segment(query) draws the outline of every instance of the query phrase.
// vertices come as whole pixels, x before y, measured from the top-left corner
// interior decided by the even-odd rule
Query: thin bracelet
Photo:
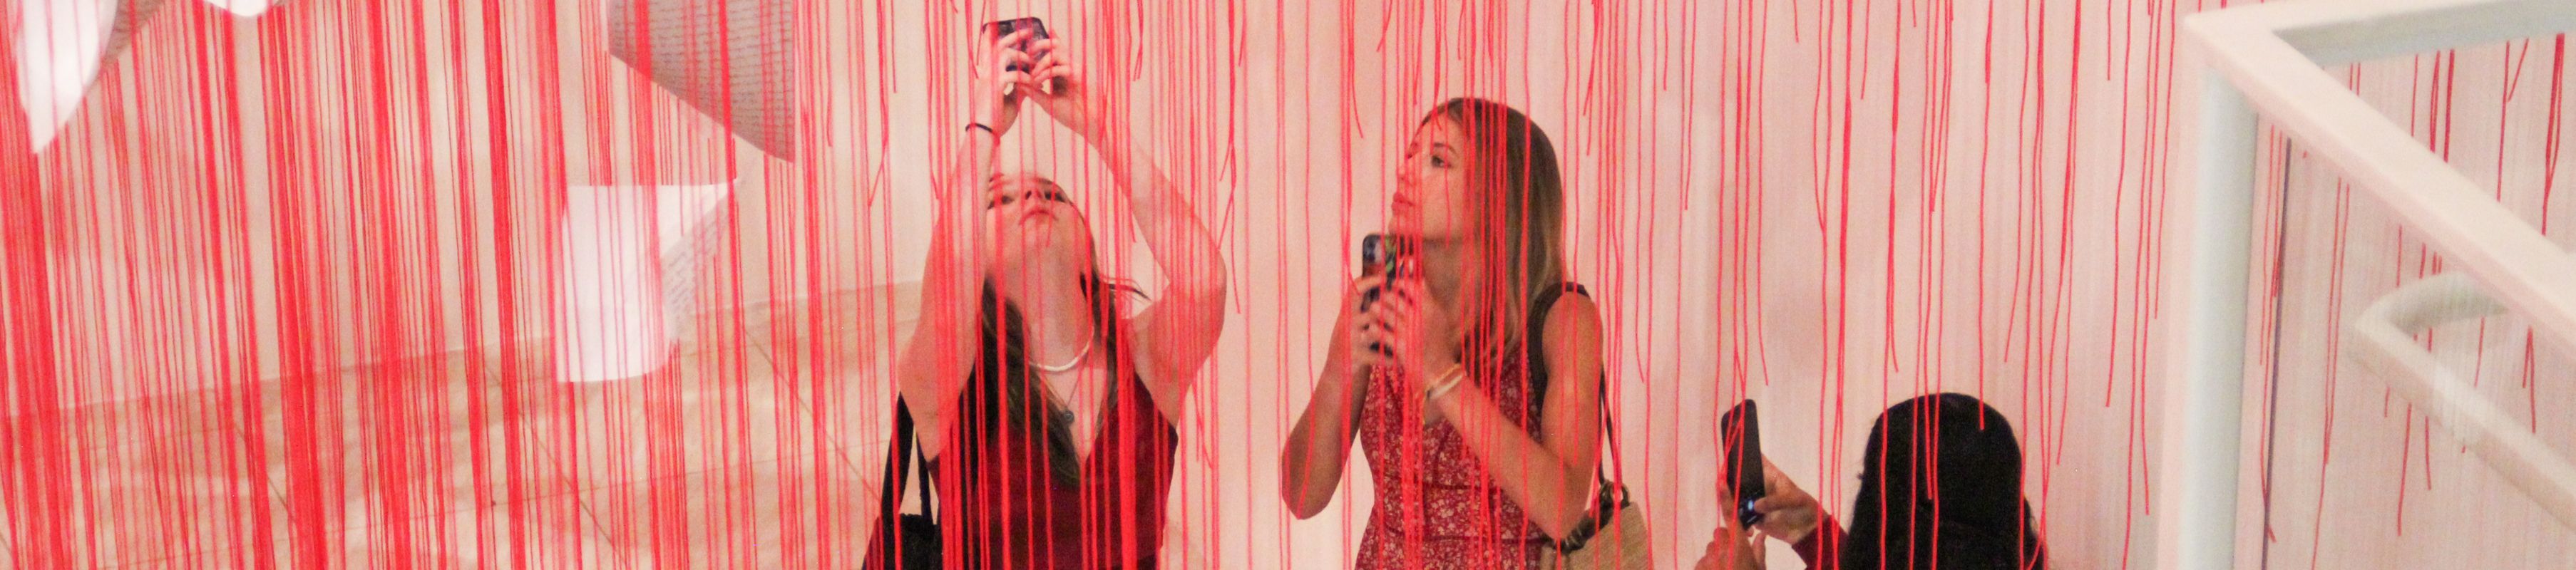
[[[1463,363],[1454,363],[1450,366],[1444,368],[1440,371],[1429,376],[1430,380],[1425,383],[1424,394],[1428,394],[1432,388],[1445,381],[1451,380],[1453,375],[1463,376]]]
[[[1435,376],[1433,381],[1428,384],[1422,393],[1420,404],[1424,412],[1423,416],[1424,426],[1431,425],[1431,417],[1429,413],[1433,400],[1453,391],[1466,378],[1462,363],[1453,365],[1440,374]]]
[[[963,128],[967,130],[981,129],[997,138],[999,136],[998,131],[989,126],[979,122],[971,122]]]

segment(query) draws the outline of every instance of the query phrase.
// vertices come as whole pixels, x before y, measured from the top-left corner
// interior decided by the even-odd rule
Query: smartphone
[[[1409,254],[1409,248],[1405,246],[1405,239],[1385,234],[1371,234],[1363,238],[1362,253],[1365,273],[1372,275],[1382,274],[1395,266],[1401,259]]]
[[[1038,40],[1051,38],[1041,19],[1034,17],[1018,18],[989,22],[985,25],[994,29],[994,37],[1004,37],[1023,29],[1033,29],[1031,36],[1023,43],[1012,47],[1028,52],[1028,46]],[[1027,66],[1014,63],[1006,66],[1006,71],[1028,71]],[[1042,58],[1045,54],[1032,52],[1028,54],[1033,58]]]
[[[1363,270],[1366,275],[1386,275],[1392,277],[1400,276],[1411,265],[1409,240],[1385,234],[1370,234],[1362,239],[1362,252]],[[1382,287],[1363,290],[1358,310],[1365,313],[1379,297]],[[1382,354],[1392,354],[1384,347],[1372,342],[1368,349]]]
[[[1737,499],[1738,520],[1748,528],[1763,519],[1753,507],[1754,502],[1766,495],[1758,423],[1758,410],[1754,401],[1747,399],[1736,405],[1721,417],[1720,436],[1727,450],[1725,455],[1726,469],[1734,495]]]
[[[1362,239],[1362,258],[1364,275],[1383,275],[1394,278],[1403,276],[1411,264],[1409,240],[1385,234],[1370,234]],[[1361,307],[1362,312],[1377,298],[1378,290],[1372,289],[1364,292]]]

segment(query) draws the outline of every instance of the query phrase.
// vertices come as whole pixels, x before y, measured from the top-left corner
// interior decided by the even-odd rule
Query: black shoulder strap
[[[887,463],[887,472],[881,480],[885,482],[881,490],[881,520],[891,520],[901,511],[900,493],[911,492],[915,486],[909,479],[913,462],[920,454],[914,420],[907,404],[900,398],[896,399],[892,454]],[[924,514],[936,522],[935,488],[919,488]],[[923,462],[927,471],[926,458]]]
[[[1607,439],[1609,453],[1604,465],[1596,465],[1596,485],[1585,517],[1566,536],[1556,539],[1552,546],[1560,553],[1572,552],[1580,549],[1617,516],[1632,504],[1624,487],[1624,475],[1615,419],[1610,412],[1606,369],[1596,381],[1602,389],[1596,398],[1601,414],[1601,428]],[[1545,359],[1545,323],[1554,303],[1566,292],[1589,296],[1579,284],[1567,283],[1563,287],[1553,288],[1534,299],[1524,346],[1533,388],[1539,392],[1529,399],[1532,403],[1532,418],[1537,418],[1549,373]],[[1617,479],[1610,478],[1615,472]]]
[[[913,419],[907,405],[898,396],[895,407],[894,438],[889,447],[880,491],[878,519],[859,568],[874,570],[937,566],[935,493],[926,486],[921,492],[924,515],[901,514],[903,490],[916,486],[908,482],[913,458],[919,454]],[[920,517],[933,525],[933,529],[914,529],[919,520],[913,517]],[[931,548],[926,551],[917,548]]]
[[[1559,287],[1550,288],[1533,298],[1522,339],[1524,358],[1527,365],[1526,372],[1531,384],[1532,396],[1526,399],[1529,404],[1529,417],[1537,418],[1553,375],[1547,365],[1544,342],[1545,336],[1545,324],[1554,304],[1566,293],[1571,292],[1580,295],[1588,295],[1580,284],[1567,283]]]
[[[1528,376],[1532,380],[1529,417],[1533,423],[1538,422],[1548,385],[1552,380],[1545,356],[1545,323],[1554,304],[1566,293],[1590,296],[1582,285],[1569,282],[1560,287],[1550,288],[1533,300],[1533,306],[1527,325],[1527,335],[1523,337],[1525,357],[1529,364]],[[1621,470],[1617,428],[1608,407],[1609,397],[1605,372],[1604,377],[1596,379],[1602,389],[1596,400],[1601,408],[1602,427],[1608,440],[1610,455],[1608,468],[1596,466],[1596,475],[1605,485],[1614,481],[1606,476],[1605,470],[1615,474]],[[1619,473],[1619,481],[1624,481],[1624,473]]]

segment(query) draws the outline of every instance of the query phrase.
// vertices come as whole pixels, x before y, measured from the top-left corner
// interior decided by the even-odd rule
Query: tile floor
[[[664,372],[641,379],[589,384],[549,383],[551,358],[539,344],[387,363],[304,379],[90,406],[65,415],[70,447],[69,520],[60,526],[74,567],[226,568],[263,566],[306,568],[450,567],[759,568],[853,567],[870,534],[891,393],[882,367],[908,321],[890,308],[912,306],[910,291],[877,288],[699,318],[700,341],[684,343]],[[0,530],[0,569],[34,568],[17,547],[46,525],[13,516]]]

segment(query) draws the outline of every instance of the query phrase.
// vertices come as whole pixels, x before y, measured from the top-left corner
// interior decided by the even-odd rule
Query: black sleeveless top
[[[999,342],[1021,330],[1016,312],[987,304],[1005,317],[980,328],[986,350],[953,410],[947,433],[948,451],[923,469],[935,483],[936,517],[948,567],[979,569],[1156,568],[1178,434],[1154,403],[1135,368],[1130,348],[1114,330],[1109,334],[1111,383],[1090,456],[1079,456],[1073,442],[1073,415],[1056,403],[1026,361],[1021,342]],[[888,495],[886,521],[893,518],[894,495]],[[880,522],[879,532],[889,532],[893,526]]]
[[[1153,568],[1160,549],[1167,491],[1172,477],[1177,436],[1130,367],[1118,366],[1091,455],[1078,458],[1072,437],[1073,415],[1055,404],[1031,374],[977,375],[949,429],[950,450],[932,465],[941,474],[942,526],[954,527],[953,560],[969,568]]]

